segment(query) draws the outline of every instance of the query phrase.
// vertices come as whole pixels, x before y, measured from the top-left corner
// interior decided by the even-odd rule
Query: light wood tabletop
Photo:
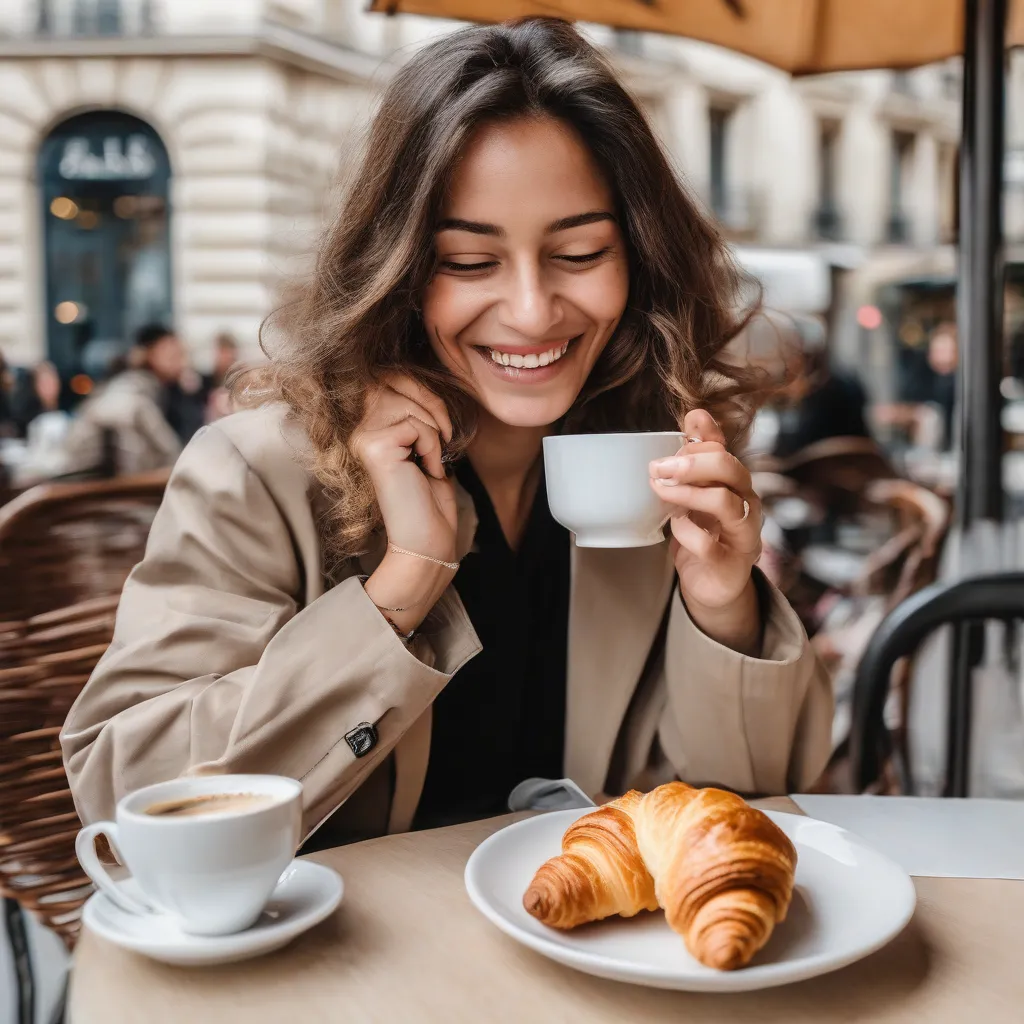
[[[660,991],[601,980],[556,964],[508,939],[473,908],[463,887],[463,868],[476,844],[514,818],[510,816],[434,831],[392,836],[314,855],[343,874],[347,891],[335,916],[281,951],[256,960],[219,968],[181,969],[150,962],[83,932],[75,956],[69,999],[70,1024],[267,1024],[332,1021],[414,1024],[437,1021],[489,1024],[623,1022],[780,1022],[869,1021],[873,1024],[998,1024],[1024,1021],[1023,882],[928,878],[914,879],[920,899],[914,920],[893,943],[860,963],[826,976],[782,988],[728,996]],[[790,801],[772,800],[761,805],[796,812]]]

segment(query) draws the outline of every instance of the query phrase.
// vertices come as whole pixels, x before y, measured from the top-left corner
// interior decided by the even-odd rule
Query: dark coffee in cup
[[[146,808],[145,814],[161,817],[186,817],[217,813],[239,813],[253,810],[271,803],[274,799],[267,794],[249,793],[212,793],[195,795],[159,802]]]

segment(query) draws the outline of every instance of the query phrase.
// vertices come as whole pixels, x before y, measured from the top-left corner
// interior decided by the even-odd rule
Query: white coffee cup
[[[293,779],[269,775],[223,775],[179,779],[139,789],[118,801],[114,822],[97,822],[82,829],[75,840],[79,862],[100,890],[123,911],[139,914],[162,912],[170,915],[184,932],[196,935],[225,935],[245,930],[257,920],[301,841],[302,785]],[[151,809],[174,802],[228,795],[252,795],[255,799],[233,809],[181,816],[149,813]],[[105,834],[118,857],[131,874],[144,900],[139,899],[114,882],[96,854],[95,837]],[[210,800],[211,809],[221,803]]]
[[[663,527],[672,509],[657,496],[650,484],[649,462],[676,454],[686,441],[685,435],[677,431],[550,436],[544,439],[545,478],[550,509],[555,520],[574,533],[577,546],[613,548],[649,546],[664,541]]]

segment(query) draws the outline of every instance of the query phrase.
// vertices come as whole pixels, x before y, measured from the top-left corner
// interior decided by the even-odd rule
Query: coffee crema
[[[272,803],[274,798],[268,794],[248,793],[214,793],[187,796],[159,802],[145,809],[147,815],[162,817],[186,817],[217,813],[239,813],[249,811]]]

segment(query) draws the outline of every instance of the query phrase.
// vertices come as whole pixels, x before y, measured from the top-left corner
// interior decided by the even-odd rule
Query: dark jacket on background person
[[[780,429],[775,445],[774,455],[785,458],[819,441],[834,437],[871,437],[865,418],[866,393],[861,383],[854,375],[841,372],[831,372],[819,387],[805,395],[796,407],[782,410],[780,417]]]

